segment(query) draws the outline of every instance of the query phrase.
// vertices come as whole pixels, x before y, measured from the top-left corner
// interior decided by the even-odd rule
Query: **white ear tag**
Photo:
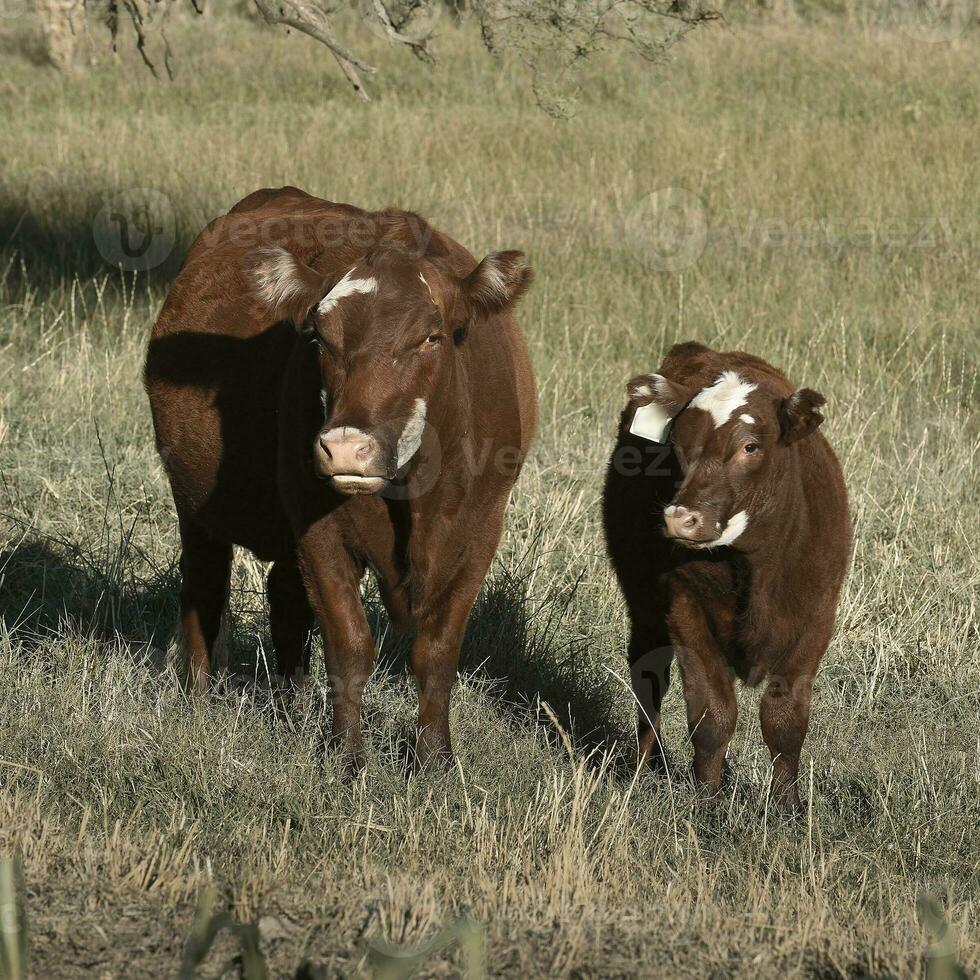
[[[630,433],[641,437],[656,443],[664,444],[672,419],[665,408],[657,402],[652,402],[648,404],[637,408],[629,428]]]

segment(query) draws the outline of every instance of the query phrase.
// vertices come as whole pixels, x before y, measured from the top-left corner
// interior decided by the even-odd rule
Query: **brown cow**
[[[309,667],[309,635],[315,619],[321,631],[333,703],[333,738],[357,767],[364,763],[360,713],[363,689],[373,666],[374,644],[361,599],[360,582],[366,566],[373,570],[395,629],[417,631],[411,657],[420,697],[418,759],[450,755],[449,706],[465,624],[501,537],[505,507],[536,425],[536,397],[528,352],[511,310],[532,279],[521,252],[494,252],[478,263],[462,246],[407,211],[370,212],[318,199],[294,188],[257,191],[207,227],[193,244],[151,336],[145,371],[158,448],[172,486],[182,542],[181,619],[189,687],[207,687],[212,654],[228,593],[233,544],[274,563],[268,577],[271,629],[281,675],[300,681]]]
[[[680,665],[697,780],[716,792],[737,712],[732,675],[753,686],[768,678],[760,709],[763,736],[773,756],[772,789],[774,800],[793,809],[800,806],[797,783],[800,752],[807,731],[813,679],[833,631],[839,593],[849,561],[851,534],[846,491],[839,463],[820,432],[822,396],[807,388],[794,390],[783,374],[758,357],[739,352],[720,353],[693,342],[672,347],[657,374],[639,376],[628,383],[629,402],[621,417],[618,442],[608,470],[604,498],[604,522],[609,553],[628,607],[631,628],[628,655],[640,714],[638,738],[640,759],[656,767],[665,764],[660,742],[660,709],[674,655]]]

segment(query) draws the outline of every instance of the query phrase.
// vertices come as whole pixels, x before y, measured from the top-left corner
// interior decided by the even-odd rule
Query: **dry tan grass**
[[[20,58],[22,24],[6,25],[0,216],[8,255],[0,314],[0,849],[23,849],[37,975],[161,976],[175,967],[198,888],[211,881],[239,917],[276,916],[281,928],[265,941],[276,976],[312,956],[340,975],[363,970],[365,936],[418,941],[461,909],[488,923],[491,970],[533,976],[910,976],[921,972],[928,943],[914,916],[917,895],[937,891],[958,934],[960,961],[976,972],[980,802],[977,511],[977,390],[980,230],[975,36],[925,45],[900,32],[789,25],[718,28],[684,45],[676,64],[656,72],[619,60],[597,67],[579,118],[559,125],[528,105],[519,68],[489,61],[473,40],[445,28],[444,60],[431,77],[394,58],[379,105],[363,109],[322,71],[315,48],[290,39],[262,48],[256,29],[240,23],[220,51],[185,36],[175,85],[160,88],[142,74],[96,64],[85,79],[57,80]],[[541,391],[542,433],[515,495],[505,543],[472,624],[453,716],[460,762],[456,772],[406,781],[402,764],[415,709],[402,646],[389,644],[378,612],[384,663],[368,694],[373,760],[363,781],[345,785],[321,749],[327,698],[319,683],[287,718],[275,712],[258,686],[242,683],[204,705],[188,705],[160,666],[174,610],[176,532],[138,378],[144,338],[174,265],[132,281],[106,272],[91,229],[103,203],[132,188],[153,188],[159,234],[173,234],[175,257],[204,221],[255,187],[286,182],[338,200],[417,208],[477,251],[522,246],[539,272],[523,311]],[[765,808],[768,761],[755,718],[756,694],[742,692],[730,783],[721,803],[703,800],[687,781],[633,780],[625,763],[632,729],[622,661],[624,617],[602,550],[597,498],[626,377],[654,366],[669,342],[689,338],[762,353],[829,397],[828,433],[845,462],[856,526],[856,549],[836,637],[820,674],[806,760],[807,819],[783,826]],[[269,644],[259,565],[244,557],[236,567],[234,654],[242,676],[262,676]],[[649,194],[676,187],[708,234],[685,267],[665,272]],[[679,760],[687,759],[681,697],[671,690],[666,734]],[[446,976],[457,961],[443,956],[428,973]]]

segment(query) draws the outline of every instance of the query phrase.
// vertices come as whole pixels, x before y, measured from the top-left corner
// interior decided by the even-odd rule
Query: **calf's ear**
[[[824,416],[817,410],[827,401],[822,395],[810,388],[800,388],[781,402],[779,408],[779,417],[782,442],[788,445],[808,436],[817,429],[824,420]]]
[[[333,285],[333,281],[304,263],[288,250],[280,246],[269,246],[256,250],[250,271],[256,295],[261,303],[267,308],[271,323],[287,319],[299,328],[304,324],[311,308],[318,303]]]
[[[659,444],[667,444],[673,419],[684,407],[693,395],[693,391],[659,374],[644,374],[632,379],[626,384],[633,416],[627,413],[623,418],[629,418],[628,430],[631,434]]]
[[[462,282],[462,294],[469,308],[477,313],[492,314],[505,312],[513,306],[527,290],[533,280],[533,270],[526,264],[524,253],[512,250],[489,253]]]
[[[677,415],[694,395],[694,391],[659,374],[642,374],[630,380],[626,387],[630,401],[638,408],[654,403],[660,405],[670,417]]]

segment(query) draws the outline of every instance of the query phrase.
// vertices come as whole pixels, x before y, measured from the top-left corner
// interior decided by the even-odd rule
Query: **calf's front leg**
[[[668,623],[676,657],[680,668],[687,711],[688,726],[694,747],[694,774],[698,782],[714,793],[720,790],[723,764],[728,745],[734,733],[737,716],[737,705],[726,661],[696,597],[680,585],[672,589]]]
[[[830,625],[820,629],[811,629],[793,651],[792,655],[778,664],[770,673],[760,705],[760,719],[763,737],[772,755],[771,799],[782,809],[795,812],[803,810],[798,789],[799,764],[802,747],[808,730],[813,682],[820,661],[829,643],[832,627],[832,617],[828,617]]]

